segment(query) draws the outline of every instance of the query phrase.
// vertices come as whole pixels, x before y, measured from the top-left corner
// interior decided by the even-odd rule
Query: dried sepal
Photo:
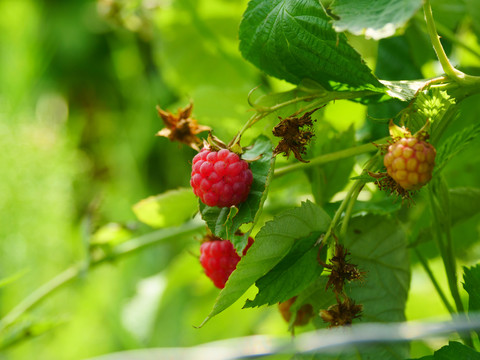
[[[373,177],[377,179],[374,183],[379,189],[402,199],[402,202],[406,200],[408,204],[413,203],[413,197],[414,191],[406,190],[397,183],[387,172],[383,172],[375,173],[369,172],[368,174]]]
[[[311,116],[318,108],[315,109],[306,113],[299,117],[295,116],[290,116],[284,119],[280,118],[281,122],[275,126],[272,132],[274,136],[282,138],[274,150],[273,155],[275,156],[281,153],[288,158],[292,151],[297,160],[306,163],[310,161],[304,160],[301,156],[306,154],[306,147],[314,136],[313,125],[314,120],[312,120]]]
[[[197,120],[191,117],[193,105],[191,102],[187,107],[178,110],[176,115],[164,110],[157,106],[157,110],[159,115],[165,124],[165,128],[156,133],[156,136],[166,137],[171,141],[177,141],[187,145],[198,151],[200,150],[199,146],[202,144],[202,140],[197,135],[202,132],[211,130],[210,127],[198,124]]]
[[[320,310],[320,316],[324,322],[329,323],[329,327],[346,326],[351,325],[354,319],[360,318],[362,314],[363,308],[361,304],[357,305],[353,300],[347,297],[345,300],[331,306],[326,310]]]

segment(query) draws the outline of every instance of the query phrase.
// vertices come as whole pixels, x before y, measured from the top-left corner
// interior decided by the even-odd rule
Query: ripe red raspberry
[[[214,238],[218,240],[210,240],[203,242],[200,248],[200,262],[205,271],[206,275],[211,279],[216,287],[223,289],[230,275],[236,268],[237,264],[240,260],[240,257],[235,250],[232,243],[228,240],[223,240],[218,238]],[[253,238],[249,237],[248,239],[248,243],[243,252],[244,256],[254,241]]]
[[[297,311],[296,317],[293,326],[302,326],[307,324],[314,315],[313,307],[309,304],[303,304]],[[296,300],[296,296],[286,301],[278,304],[279,311],[286,322],[289,323],[292,315],[290,309],[292,305]]]
[[[203,203],[209,206],[228,207],[237,205],[247,199],[253,179],[253,175],[247,162],[243,160],[236,154],[226,149],[217,152],[204,149],[193,158],[192,170],[190,183],[196,196],[200,198]]]
[[[388,152],[384,158],[384,164],[389,175],[405,190],[417,190],[430,181],[435,163],[436,152],[434,147],[428,143],[415,137],[406,137],[400,139],[388,147]]]

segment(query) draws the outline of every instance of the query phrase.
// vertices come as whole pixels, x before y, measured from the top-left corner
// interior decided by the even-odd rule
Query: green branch
[[[135,253],[149,247],[178,237],[197,233],[206,226],[202,223],[194,222],[190,222],[177,228],[160,229],[130,240],[112,248],[109,252],[103,254],[95,259],[91,260],[89,268],[94,268],[106,262],[116,260]],[[0,334],[13,324],[24,314],[35,307],[58,290],[83,274],[85,269],[85,264],[83,262],[73,265],[37,289],[24,299],[0,320]]]
[[[299,170],[304,170],[316,166],[335,161],[378,150],[374,143],[368,143],[359,146],[353,147],[335,152],[322,155],[309,159],[309,163],[300,163],[300,162],[288,165],[274,170],[274,176],[279,177],[291,172]],[[375,141],[375,144],[381,143],[387,140],[389,138],[387,137]]]

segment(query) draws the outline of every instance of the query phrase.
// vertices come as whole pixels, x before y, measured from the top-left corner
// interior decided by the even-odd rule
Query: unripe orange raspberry
[[[433,170],[435,163],[436,150],[432,145],[415,137],[405,137],[400,139],[388,147],[388,152],[384,158],[384,164],[389,175],[405,190],[418,190],[431,180]]]

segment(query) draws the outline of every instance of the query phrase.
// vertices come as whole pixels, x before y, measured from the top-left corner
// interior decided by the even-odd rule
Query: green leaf
[[[480,133],[480,124],[475,124],[469,126],[449,137],[442,146],[438,149],[436,159],[436,165],[434,171],[434,176],[438,174],[446,165],[451,159],[467,147]]]
[[[404,310],[409,287],[410,273],[406,237],[400,225],[386,216],[368,215],[353,218],[350,223],[345,243],[346,248],[351,252],[351,258],[353,263],[357,264],[362,271],[366,271],[365,283],[354,282],[349,285],[350,289],[349,293],[356,302],[364,305],[364,314],[363,321],[405,321]]]
[[[185,188],[181,188],[177,190],[171,190],[156,196],[152,196],[142,200],[133,206],[133,211],[140,221],[152,227],[157,228],[177,226],[183,223],[195,213],[197,205],[197,200],[191,189]]]
[[[125,226],[121,224],[115,223],[108,223],[97,230],[92,236],[90,243],[93,245],[105,245],[107,244],[112,245],[116,245],[131,238],[132,236],[132,231]]]
[[[468,312],[480,311],[480,265],[477,264],[476,266],[468,268],[469,267],[464,267],[464,281],[463,286],[469,295],[469,305]]]
[[[320,265],[317,258],[320,251],[319,244],[320,232],[315,232],[307,237],[296,240],[289,252],[275,267],[262,277],[256,281],[256,285],[259,291],[254,300],[247,300],[244,307],[248,308],[260,306],[265,304],[270,305],[285,301],[297,295],[306,288],[320,276],[324,267]],[[323,247],[322,252],[326,254],[327,247]]]
[[[251,0],[241,22],[239,35],[240,39],[240,50],[245,58],[269,75],[297,84],[304,79],[310,79],[319,83],[327,89],[370,90],[377,92],[384,92],[384,88],[372,74],[370,69],[365,65],[360,56],[347,42],[346,37],[342,34],[337,34],[331,25],[329,18],[318,0]]]
[[[260,158],[250,163],[250,168],[253,174],[253,182],[251,186],[250,194],[245,202],[239,204],[238,209],[210,207],[200,202],[200,211],[203,219],[213,234],[221,238],[231,240],[238,252],[242,252],[247,243],[248,235],[251,230],[246,232],[243,236],[235,236],[235,233],[241,225],[248,223],[255,223],[256,219],[260,212],[267,195],[268,186],[271,180],[273,164],[275,160],[273,156],[272,143],[266,136],[260,136],[255,141],[252,147],[245,151],[241,158],[248,159]]]
[[[393,98],[398,99],[402,101],[408,101],[413,99],[419,90],[425,87],[427,80],[405,80],[393,81],[381,80],[381,83],[388,88],[387,94]]]
[[[315,231],[326,231],[330,223],[330,219],[326,213],[318,206],[310,202],[302,203],[301,207],[288,210],[276,216],[262,227],[256,236],[255,241],[247,253],[239,262],[236,269],[231,275],[224,288],[220,293],[212,310],[202,324],[229,307],[253,284],[272,269],[287,255],[297,239],[303,238]]]
[[[404,25],[415,13],[422,5],[422,0],[379,0],[375,1],[367,0],[335,0],[331,7],[332,11],[339,19],[334,21],[334,29],[339,32],[348,31],[356,35],[364,35],[368,38],[372,38],[376,40],[394,35],[396,30]]]
[[[443,347],[435,352],[434,355],[426,356],[416,359],[417,360],[473,360],[480,359],[480,354],[473,349],[467,346],[457,342],[450,341],[448,345]]]

